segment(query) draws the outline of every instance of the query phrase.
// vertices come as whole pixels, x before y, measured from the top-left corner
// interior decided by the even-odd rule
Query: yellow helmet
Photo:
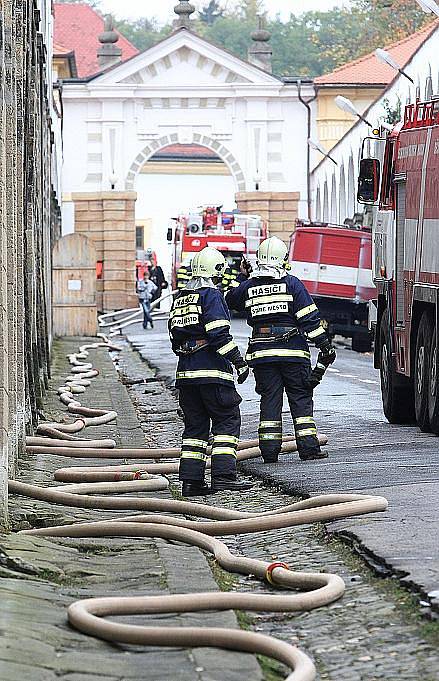
[[[265,240],[261,243],[257,252],[257,257],[258,265],[269,265],[277,267],[285,267],[288,262],[288,248],[282,240],[275,236],[273,236]]]
[[[206,278],[221,277],[226,266],[226,262],[224,256],[214,248],[210,247],[206,247],[201,251],[195,254],[192,261],[192,277],[201,277]]]

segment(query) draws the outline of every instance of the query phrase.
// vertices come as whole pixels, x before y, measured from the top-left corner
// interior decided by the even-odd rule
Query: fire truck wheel
[[[430,432],[429,409],[429,405],[430,365],[431,340],[433,333],[433,326],[429,312],[423,312],[418,330],[415,356],[414,371],[415,416],[418,426],[424,432]]]
[[[435,327],[433,325],[433,330],[430,353],[430,366],[428,400],[430,427],[432,431],[439,436],[439,362],[437,342],[437,336]]]
[[[412,423],[414,420],[414,402],[412,384],[406,377],[400,375],[396,372],[391,350],[392,345],[390,334],[390,321],[388,315],[384,314],[379,327],[380,351],[381,360],[380,364],[382,401],[384,414],[390,423],[401,424]]]

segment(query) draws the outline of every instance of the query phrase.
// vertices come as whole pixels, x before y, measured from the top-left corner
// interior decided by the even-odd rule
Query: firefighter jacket
[[[274,362],[290,362],[309,363],[311,357],[308,343],[310,339],[318,347],[329,339],[322,325],[318,309],[302,282],[294,276],[288,275],[278,278],[268,276],[245,279],[243,274],[238,277],[239,287],[229,290],[226,301],[230,309],[247,313],[247,323],[254,329],[245,360],[252,366]]]
[[[177,269],[176,274],[176,284],[179,291],[185,289],[187,284],[191,277],[192,272],[190,264],[181,264],[179,268]]]
[[[176,377],[176,386],[180,387],[184,385],[213,383],[234,386],[233,365],[237,360],[243,360],[230,332],[230,315],[222,293],[214,287],[207,286],[201,288],[189,289],[179,292],[173,302],[168,325],[173,351],[179,358]]]
[[[239,270],[233,266],[228,266],[226,269],[222,279],[221,286],[224,295],[232,288],[238,285],[237,282],[237,278],[239,274]]]

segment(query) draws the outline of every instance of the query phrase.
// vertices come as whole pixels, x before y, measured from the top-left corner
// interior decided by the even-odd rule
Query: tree
[[[120,20],[116,22],[116,27],[119,32],[141,51],[147,49],[152,46],[167,35],[172,31],[172,26],[168,25],[160,28],[154,21],[147,18],[142,18],[134,21],[124,20]]]
[[[219,17],[223,16],[224,11],[219,4],[218,0],[210,0],[208,4],[200,9],[198,13],[201,21],[211,27]]]
[[[363,33],[363,44],[367,45],[372,41],[377,46],[382,46],[402,39],[413,33],[432,21],[432,16],[424,13],[416,3],[405,0],[353,0],[354,9],[361,12],[364,18]]]
[[[241,0],[238,6],[237,13],[238,16],[245,19],[247,21],[252,21],[257,27],[257,20],[259,16],[264,16],[266,13],[264,5],[264,0]]]

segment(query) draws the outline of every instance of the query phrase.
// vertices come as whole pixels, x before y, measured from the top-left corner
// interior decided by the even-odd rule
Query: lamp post
[[[339,165],[338,164],[336,160],[318,143],[309,138],[307,141],[309,147],[314,150],[319,152],[320,153],[326,158],[330,159],[337,167]]]
[[[358,111],[352,101],[345,97],[340,95],[335,98],[335,102],[338,107],[345,112],[357,117],[365,123],[370,127],[373,127],[371,123]]]
[[[414,85],[414,81],[402,68],[392,57],[388,52],[380,48],[375,50],[375,55],[380,62],[386,64],[392,68],[397,71],[406,78]]]

